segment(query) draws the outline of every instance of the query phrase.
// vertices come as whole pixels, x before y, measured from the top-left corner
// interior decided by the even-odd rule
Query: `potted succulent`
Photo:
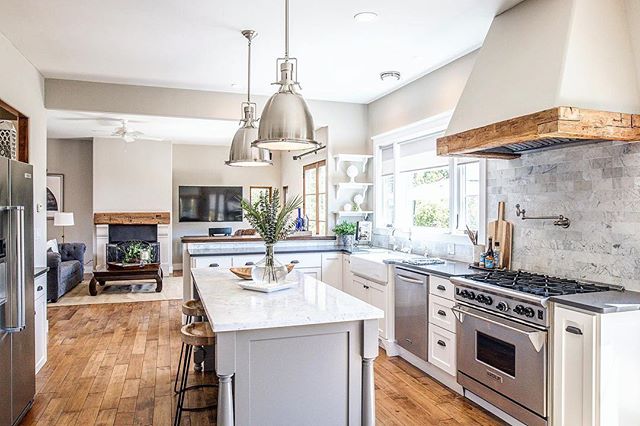
[[[265,243],[265,257],[254,265],[252,269],[252,279],[256,282],[266,285],[279,283],[284,280],[288,272],[287,267],[276,260],[274,256],[274,247],[276,243],[290,235],[295,229],[295,218],[292,214],[302,203],[301,198],[296,196],[282,205],[279,192],[276,188],[271,196],[267,192],[260,194],[258,200],[253,203],[245,199],[241,199],[241,206],[245,213],[245,218],[262,238]]]
[[[350,222],[342,222],[334,227],[333,232],[337,235],[339,244],[350,248],[353,244],[353,240],[356,233],[356,223]]]

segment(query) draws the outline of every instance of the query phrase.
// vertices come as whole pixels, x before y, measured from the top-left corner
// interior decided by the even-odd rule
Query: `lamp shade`
[[[71,212],[57,212],[54,216],[54,221],[53,225],[56,226],[73,226],[74,224],[74,214]]]
[[[271,160],[269,150],[253,147],[251,143],[257,139],[258,129],[255,125],[254,111],[252,104],[247,104],[244,109],[244,114],[243,126],[238,129],[235,133],[229,153],[229,160],[224,163],[230,166],[246,167],[263,166],[268,166],[273,164]]]

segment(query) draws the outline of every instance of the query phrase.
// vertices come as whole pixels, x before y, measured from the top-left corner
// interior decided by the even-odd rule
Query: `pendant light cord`
[[[251,103],[251,53],[252,39],[248,37],[248,64],[247,85],[247,103]]]
[[[285,61],[288,61],[289,57],[289,0],[285,0]]]

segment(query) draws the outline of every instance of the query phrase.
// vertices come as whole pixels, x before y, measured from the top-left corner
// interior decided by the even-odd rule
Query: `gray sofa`
[[[84,271],[84,257],[86,250],[86,245],[83,243],[63,243],[58,245],[59,254],[49,250],[47,253],[47,261],[49,269],[47,276],[47,300],[51,302],[56,302],[59,298],[82,282]]]

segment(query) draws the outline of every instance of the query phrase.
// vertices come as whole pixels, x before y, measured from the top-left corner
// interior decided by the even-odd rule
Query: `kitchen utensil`
[[[505,220],[505,203],[501,201],[498,204],[498,213],[497,220],[489,222],[487,226],[487,237],[492,238],[494,242],[499,242],[501,251],[499,268],[511,269],[511,257],[513,233],[513,224],[510,222]]]

